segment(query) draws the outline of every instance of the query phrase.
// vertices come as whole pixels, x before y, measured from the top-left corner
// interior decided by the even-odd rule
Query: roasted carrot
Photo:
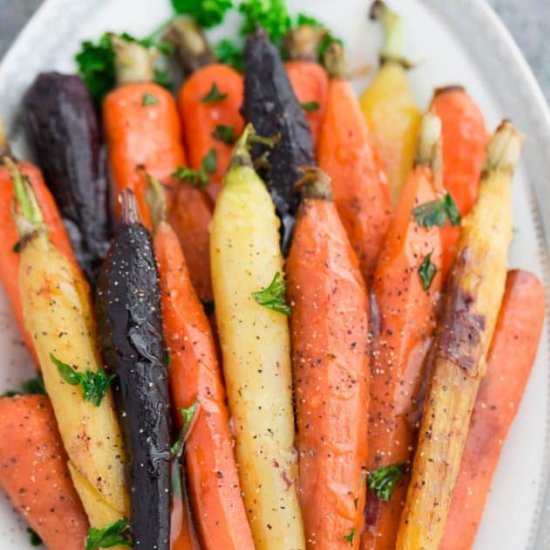
[[[293,89],[306,114],[311,130],[314,146],[317,145],[326,107],[329,83],[326,71],[318,61],[318,50],[319,42],[326,31],[306,25],[302,25],[291,30],[285,40],[285,47],[289,60],[284,64]]]
[[[361,97],[361,108],[375,139],[388,176],[389,184],[394,206],[398,202],[400,194],[409,174],[413,167],[417,137],[421,121],[421,112],[415,101],[406,73],[410,67],[405,55],[403,40],[403,22],[398,14],[388,9],[384,2],[378,0],[373,3],[371,10],[371,19],[381,19],[385,33],[385,40],[380,56],[381,66],[375,78]]]
[[[208,229],[212,218],[212,201],[205,193],[186,182],[182,182],[178,185],[170,213],[170,223],[178,238],[179,244],[183,251],[189,271],[189,275],[196,293],[203,302],[211,302],[213,295],[212,290],[209,249],[209,233]]]
[[[348,70],[343,47],[337,43],[332,43],[327,49],[325,60],[326,67],[331,78],[324,122],[319,140],[318,153],[319,166],[331,177],[334,200],[351,242],[358,256],[363,276],[368,279],[372,272],[390,221],[391,207],[387,178],[361,111],[357,97],[347,76]]]
[[[493,335],[505,287],[507,254],[512,235],[512,177],[520,155],[523,138],[509,122],[503,122],[489,143],[476,205],[463,220],[457,251],[457,259],[451,277],[430,360],[431,381],[424,404],[409,488],[399,527],[396,550],[437,550],[441,541],[454,487],[458,474],[472,412],[480,383],[485,374],[487,355]]]
[[[291,305],[291,330],[294,388],[297,413],[299,464],[299,490],[307,548],[324,549],[358,548],[362,529],[366,489],[363,469],[367,455],[368,386],[368,297],[357,259],[331,198],[330,181],[325,175],[311,168],[306,174],[302,187],[302,199],[286,269],[289,301]]]
[[[515,270],[508,273],[505,292],[488,359],[487,373],[481,384],[474,409],[458,477],[454,492],[442,542],[438,550],[467,550],[471,548],[480,522],[493,475],[505,440],[516,413],[536,356],[545,315],[545,296],[543,284],[535,275],[521,270]]]
[[[25,519],[42,540],[46,547],[51,549],[82,550],[89,526],[88,520],[73,486],[67,464],[68,459],[63,447],[49,399],[39,395],[23,395],[10,398],[6,397],[0,399],[0,416],[3,420],[0,424],[0,485],[9,497],[14,507]]]
[[[229,165],[233,144],[243,131],[243,121],[240,110],[243,100],[243,76],[231,67],[216,62],[203,34],[194,22],[187,20],[177,20],[167,35],[176,43],[181,64],[188,77],[184,82],[178,94],[178,102],[189,165],[193,170],[202,170],[205,157],[215,154],[216,163],[213,171],[209,173],[206,189],[213,199],[217,198],[224,175]]]
[[[128,189],[133,191],[137,200],[140,218],[146,226],[150,227],[149,213],[145,200],[146,179],[143,168],[150,174],[158,178],[165,183],[172,183],[170,176],[178,166],[185,164],[184,150],[181,144],[181,129],[175,101],[169,91],[154,83],[152,73],[151,52],[136,42],[128,42],[113,36],[116,54],[118,87],[107,95],[103,103],[103,117],[113,189],[111,195],[114,201],[113,207],[118,218],[121,212],[118,197],[123,190]]]
[[[371,291],[379,320],[373,331],[373,344],[371,364],[369,421],[368,431],[369,451],[367,463],[370,491],[367,496],[366,525],[361,547],[365,549],[393,549],[407,485],[406,469],[411,461],[416,430],[413,416],[423,374],[424,361],[436,323],[436,311],[442,283],[440,271],[442,246],[440,227],[423,228],[419,225],[413,214],[415,208],[437,199],[439,195],[436,180],[441,177],[441,167],[438,163],[441,151],[441,124],[435,115],[426,115],[421,130],[416,167],[408,178],[382,249],[373,278]],[[379,481],[393,477],[395,484],[394,490],[384,493],[377,489]]]
[[[450,86],[436,90],[430,109],[441,119],[443,136],[443,177],[444,185],[455,201],[461,216],[466,216],[474,204],[477,197],[479,182],[489,136],[485,124],[483,116],[476,104],[461,86]],[[456,247],[460,229],[456,227],[446,227],[443,231],[443,271],[444,281],[452,266],[456,252]]]
[[[162,190],[158,181],[152,179],[150,190],[154,227],[154,247],[159,269],[164,335],[170,359],[170,390],[175,413],[176,424],[181,427],[183,422],[182,411],[197,408],[185,442],[185,457],[189,490],[201,544],[204,549],[253,550],[254,546],[241,494],[223,386],[212,332],[202,306],[194,290],[184,256],[174,231],[166,221]]]
[[[19,268],[20,258],[15,249],[19,239],[14,221],[11,214],[14,195],[14,191],[10,173],[3,163],[2,159],[10,154],[9,146],[0,119],[0,233],[2,237],[0,245],[0,281],[6,293],[16,320],[28,350],[33,354],[37,367],[36,354],[31,337],[24,325],[22,307],[19,289]],[[31,164],[24,162],[17,162],[17,166],[21,172],[30,182],[41,208],[51,241],[56,248],[76,266],[76,262],[70,242],[54,200],[45,183],[39,170]]]

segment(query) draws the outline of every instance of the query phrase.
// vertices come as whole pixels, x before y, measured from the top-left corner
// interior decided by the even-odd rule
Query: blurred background
[[[488,0],[510,30],[525,55],[540,83],[548,101],[550,101],[550,41],[547,37],[550,33],[550,0]],[[0,0],[0,60],[21,28],[44,0]]]

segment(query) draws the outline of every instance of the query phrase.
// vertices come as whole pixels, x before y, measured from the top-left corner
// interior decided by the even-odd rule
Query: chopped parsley
[[[50,354],[50,359],[57,367],[60,374],[64,381],[73,386],[81,386],[84,400],[89,402],[98,407],[100,405],[116,375],[107,375],[104,369],[100,369],[95,372],[88,369],[83,373],[78,371],[71,366],[60,360],[52,354]]]
[[[318,110],[320,107],[319,103],[316,101],[311,101],[303,103],[302,102],[301,106],[304,111],[308,113],[312,113]]]
[[[146,92],[143,97],[142,102],[142,106],[153,105],[158,104],[159,100],[152,94],[148,92]]]
[[[179,167],[172,173],[172,177],[179,179],[202,189],[206,188],[208,181],[208,176],[217,170],[217,151],[212,147],[205,156],[203,160],[201,169],[197,170],[187,167]]]
[[[231,126],[219,124],[212,133],[212,137],[228,145],[233,145],[236,140],[235,127]]]
[[[173,84],[167,71],[161,69],[155,68],[154,71],[154,82],[159,85],[165,88],[170,90]]]
[[[208,93],[201,98],[201,102],[205,104],[210,104],[219,102],[225,100],[229,94],[224,93],[219,90],[216,82],[213,82],[211,88]]]
[[[433,251],[426,255],[421,264],[418,270],[418,273],[424,290],[428,291],[438,270],[436,265],[431,261]]]
[[[9,390],[0,396],[2,397],[13,397],[19,395],[42,395],[46,396],[47,394],[44,384],[43,378],[41,374],[38,374],[36,378],[30,379],[22,383],[21,390],[19,391]]]
[[[128,519],[121,519],[103,529],[90,528],[88,534],[86,541],[86,546],[85,550],[98,550],[104,548],[110,548],[119,545],[131,547],[131,537]]]
[[[214,47],[215,54],[219,62],[228,65],[241,72],[243,71],[244,67],[243,52],[242,48],[237,45],[229,39],[221,39]]]
[[[172,5],[176,13],[190,16],[202,27],[207,29],[219,25],[223,20],[226,14],[233,6],[233,0],[171,0]]]
[[[446,193],[443,197],[420,205],[416,207],[412,210],[412,215],[420,227],[430,228],[434,226],[443,227],[448,221],[452,227],[460,224],[461,217],[454,200],[450,193]]]
[[[43,544],[43,542],[39,535],[31,528],[30,527],[26,529],[29,534],[30,544],[34,547],[39,546]]]
[[[182,417],[182,427],[179,434],[177,439],[172,446],[172,453],[174,457],[178,457],[181,453],[184,447],[185,441],[188,435],[189,431],[194,419],[197,412],[198,406],[197,400],[195,400],[190,407],[180,409]]]
[[[291,309],[287,303],[285,298],[286,288],[285,281],[279,272],[277,272],[268,287],[265,288],[252,294],[253,297],[257,303],[267,308],[286,315],[290,315]]]
[[[165,350],[163,358],[163,363],[166,368],[170,368],[171,362],[171,355],[169,351],[167,350]]]
[[[375,493],[378,498],[387,502],[389,501],[395,488],[405,472],[405,464],[393,464],[388,466],[382,467],[369,474],[368,483],[369,489]]]
[[[353,546],[353,542],[355,537],[356,531],[355,527],[354,529],[353,527],[348,534],[343,537],[349,544]]]

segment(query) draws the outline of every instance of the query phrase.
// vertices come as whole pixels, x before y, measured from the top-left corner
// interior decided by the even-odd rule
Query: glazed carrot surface
[[[325,116],[319,140],[318,151],[318,161],[320,168],[332,178],[334,200],[347,233],[359,259],[363,276],[367,278],[372,274],[391,216],[391,205],[386,175],[361,111],[357,97],[349,81],[337,74],[330,82]],[[343,56],[334,43],[334,56]]]
[[[328,76],[325,69],[318,62],[299,60],[294,60],[285,62],[286,70],[294,91],[299,101],[302,105],[305,111],[311,130],[315,148],[318,142],[325,113],[328,95],[329,83]]]
[[[146,173],[156,177],[164,183],[170,184],[170,176],[177,167],[185,164],[185,156],[181,141],[181,130],[176,103],[169,91],[153,83],[132,83],[121,86],[108,94],[103,103],[103,115],[105,135],[107,144],[112,185],[113,207],[118,217],[121,211],[118,196],[123,190],[129,189],[134,192],[138,205],[140,218],[146,226],[150,227],[151,222],[148,209],[145,203]]]
[[[294,383],[298,436],[299,466],[299,492],[303,516],[307,548],[334,549],[359,548],[366,488],[363,469],[367,456],[368,380],[368,298],[357,260],[332,200],[323,198],[304,198],[299,211],[293,240],[287,264],[288,294],[291,307],[291,333]]]
[[[474,204],[477,197],[480,177],[489,136],[482,113],[474,101],[461,86],[452,86],[436,90],[429,110],[436,114],[442,122],[443,144],[443,178],[444,186],[452,196],[462,217],[466,216]],[[460,227],[446,227],[443,231],[444,254],[443,259],[444,280],[451,269],[455,256],[456,246],[460,231]]]
[[[36,358],[32,339],[24,325],[21,301],[19,290],[19,270],[20,256],[14,249],[19,240],[15,224],[11,215],[14,196],[13,185],[7,167],[0,164],[0,233],[1,237],[0,242],[0,280],[8,298],[16,320],[27,347]],[[56,248],[76,265],[76,263],[70,242],[54,200],[46,186],[39,170],[31,164],[20,161],[17,165],[23,174],[29,179],[41,208],[51,241]]]
[[[188,482],[194,514],[202,547],[208,549],[246,550],[254,547],[241,494],[223,386],[212,333],[202,306],[194,291],[188,270],[176,236],[168,224],[161,222],[156,231],[154,242],[159,268],[165,341],[170,355],[170,366],[169,370],[171,394],[177,425],[182,426],[181,410],[190,408],[196,402],[197,409],[186,441],[185,452]]]
[[[508,272],[505,292],[494,336],[488,358],[487,374],[481,384],[474,409],[459,474],[455,488],[440,550],[467,550],[472,547],[481,519],[493,476],[510,427],[515,417],[537,353],[545,315],[545,293],[543,285],[537,277],[526,271],[516,270]]]
[[[415,169],[406,182],[395,216],[383,246],[378,265],[373,277],[371,292],[378,319],[373,329],[374,336],[371,366],[369,422],[368,430],[369,446],[367,469],[372,473],[381,468],[391,466],[407,467],[411,460],[415,440],[418,411],[417,399],[423,376],[424,362],[436,324],[437,308],[442,282],[440,271],[442,246],[440,229],[436,226],[429,229],[419,226],[412,215],[413,208],[436,199],[438,195],[435,188],[434,175],[428,166],[420,166]],[[406,474],[398,483],[387,502],[370,490],[367,498],[366,525],[361,548],[366,549],[393,549],[408,481]],[[433,279],[421,279],[420,270],[426,258],[437,271]]]
[[[68,458],[63,447],[49,399],[45,396],[33,395],[11,397],[2,397],[0,401],[0,485],[9,497],[14,508],[24,517],[31,527],[40,537],[47,548],[51,549],[82,550],[89,526],[88,520],[73,486],[67,464]]]
[[[183,125],[183,134],[190,167],[197,170],[201,169],[204,159],[213,148],[216,153],[216,169],[209,177],[207,192],[215,199],[219,191],[223,178],[228,167],[232,149],[232,143],[226,143],[214,135],[219,126],[230,128],[227,132],[231,132],[235,140],[241,135],[244,125],[240,110],[243,100],[243,76],[229,66],[215,63],[201,68],[185,81],[180,90],[178,98],[179,109]],[[218,93],[218,99],[213,95],[208,99],[215,85]]]
[[[171,209],[170,222],[177,236],[184,253],[191,281],[199,298],[205,301],[211,301],[213,296],[212,291],[209,246],[209,227],[212,217],[212,200],[203,191],[186,182],[181,182],[175,191],[175,197]]]

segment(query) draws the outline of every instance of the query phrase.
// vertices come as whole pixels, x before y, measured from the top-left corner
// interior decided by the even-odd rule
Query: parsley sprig
[[[131,539],[128,519],[121,519],[103,529],[90,528],[88,534],[86,541],[86,550],[98,550],[104,548],[110,548],[119,545],[131,547]]]
[[[343,537],[351,546],[353,546],[353,542],[355,537],[356,531],[355,527],[354,529],[353,527],[348,534]]]
[[[368,483],[369,489],[375,493],[378,498],[387,502],[389,501],[394,490],[404,473],[406,468],[405,464],[393,464],[383,467],[382,467],[369,474]]]
[[[311,113],[315,112],[320,108],[320,104],[316,101],[308,101],[310,102],[305,102],[301,104],[302,109],[307,113]]]
[[[81,386],[84,400],[93,404],[94,406],[99,407],[109,388],[116,375],[108,375],[102,368],[95,372],[88,369],[84,372],[80,372],[71,366],[65,363],[52,354],[50,354],[50,360],[57,366],[59,373],[65,382],[74,386]]]
[[[188,15],[192,17],[200,26],[206,29],[214,27],[220,24],[223,20],[226,14],[233,6],[233,0],[171,0],[172,6],[177,14]]]
[[[205,189],[208,183],[209,176],[217,170],[217,149],[211,148],[204,158],[200,169],[196,170],[188,167],[179,167],[172,173],[172,177],[176,178],[191,184],[201,189]]]
[[[286,302],[285,296],[286,292],[286,287],[284,279],[278,271],[274,276],[274,277],[269,286],[252,294],[253,297],[257,303],[267,308],[286,315],[290,315],[291,311],[290,307]]]
[[[47,395],[42,375],[38,374],[36,378],[30,379],[22,383],[21,390],[16,391],[12,390],[8,390],[3,394],[0,397],[13,397],[19,395]]]
[[[448,221],[452,227],[460,224],[461,219],[459,211],[453,198],[450,193],[446,193],[443,197],[420,205],[416,207],[412,210],[412,214],[418,225],[426,228],[430,228],[434,226],[444,227]]]
[[[225,92],[221,92],[218,87],[217,82],[213,82],[211,87],[209,91],[201,98],[201,103],[208,104],[217,103],[226,99],[229,95]]]
[[[418,272],[422,285],[423,289],[427,292],[429,289],[438,270],[436,265],[431,261],[433,251],[426,255],[421,264],[418,270]]]
[[[228,145],[232,145],[236,142],[236,138],[235,127],[231,126],[219,124],[212,133],[212,137]]]

